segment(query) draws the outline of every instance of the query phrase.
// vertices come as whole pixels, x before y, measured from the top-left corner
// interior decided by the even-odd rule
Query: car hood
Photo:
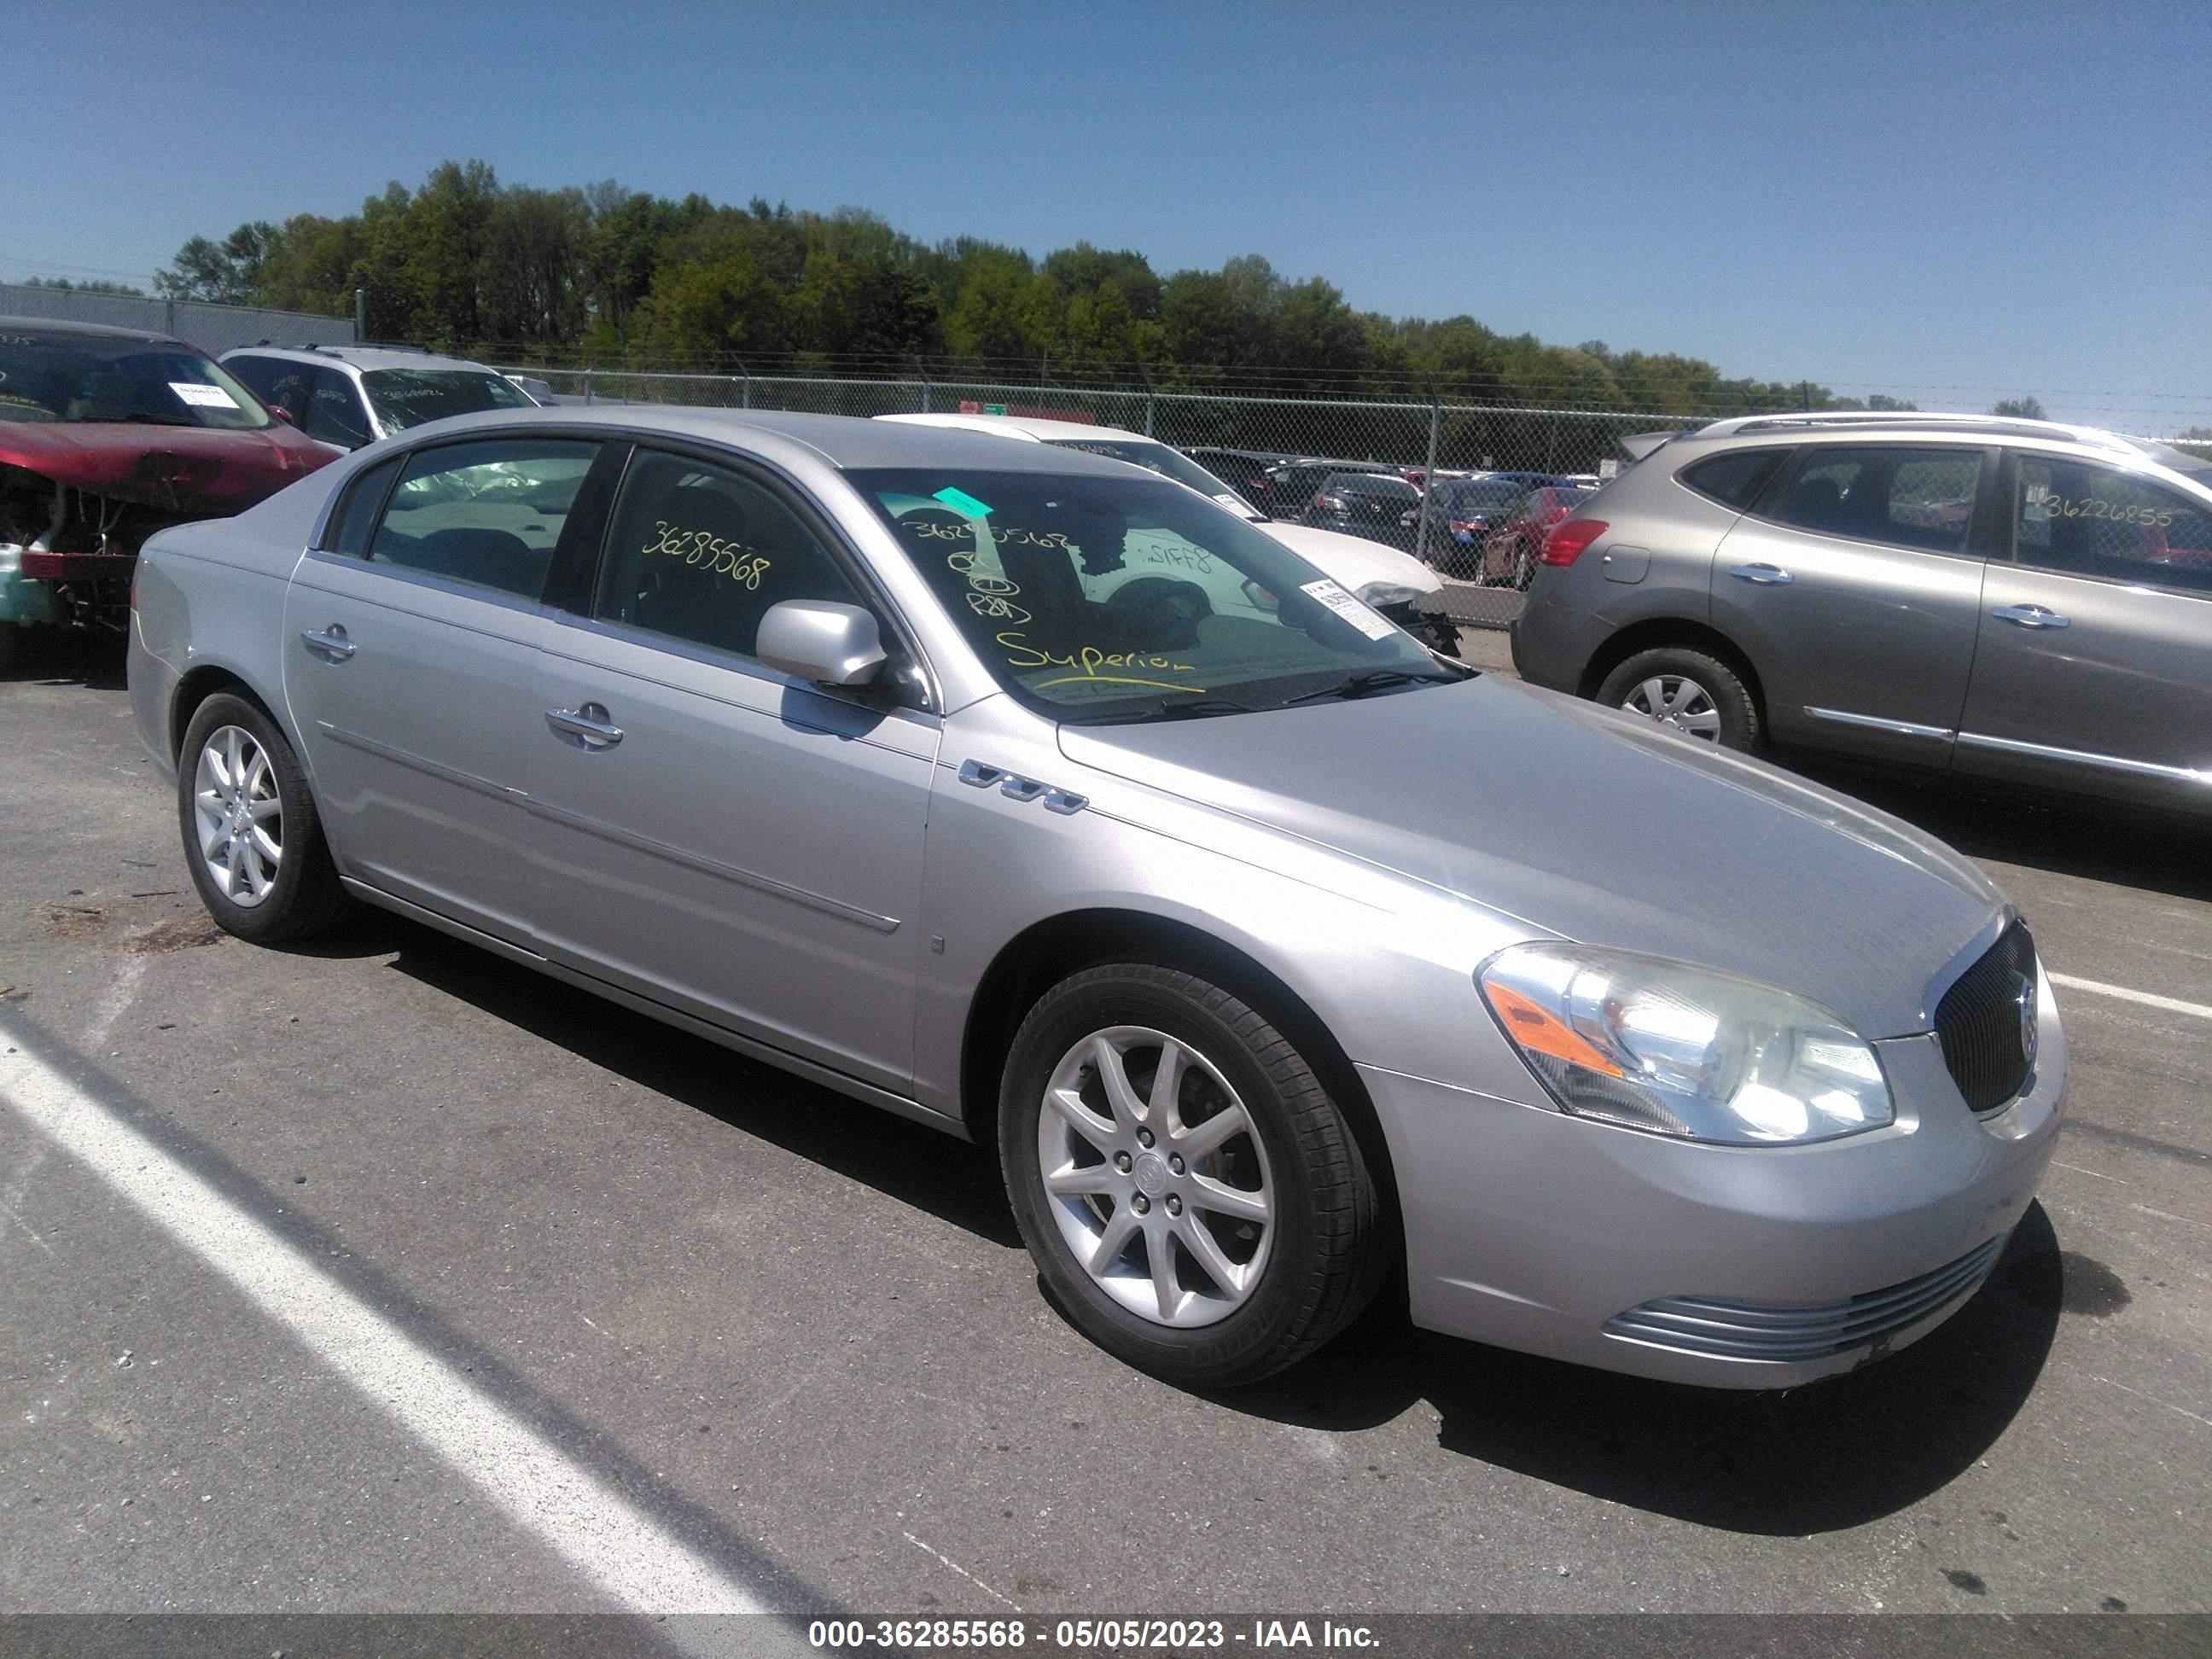
[[[1454,685],[1305,708],[1171,723],[1060,730],[1060,746],[1071,761],[1208,805],[1419,881],[1565,938],[1698,963],[1784,988],[1825,1005],[1870,1039],[1924,1030],[1927,985],[2003,908],[2003,897],[1971,862],[1902,821],[1768,766],[1594,705],[1492,676]]]
[[[228,514],[245,509],[334,459],[323,447],[281,422],[262,430],[235,430],[154,424],[25,422],[0,423],[0,463],[25,469],[76,489],[185,516]]]
[[[1423,594],[1440,592],[1443,582],[1436,571],[1412,556],[1375,541],[1316,527],[1270,520],[1255,522],[1254,526],[1285,544],[1355,594],[1370,584],[1378,582],[1410,587]]]

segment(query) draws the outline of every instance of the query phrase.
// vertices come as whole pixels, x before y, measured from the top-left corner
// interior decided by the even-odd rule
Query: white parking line
[[[30,1052],[21,1037],[0,1025],[15,1051],[0,1054],[0,1098],[253,1302],[258,1309],[626,1611],[651,1615],[758,1613],[767,1609],[719,1566],[676,1537],[330,1278],[304,1255]]]
[[[2212,1021],[2212,1006],[2170,998],[2096,981],[2053,972],[2047,975],[2055,986],[2129,1001]]]

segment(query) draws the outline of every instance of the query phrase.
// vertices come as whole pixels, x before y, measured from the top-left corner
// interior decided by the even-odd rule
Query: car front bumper
[[[1972,1297],[2027,1207],[2055,1146],[2066,1066],[2065,1044],[2046,979],[2040,989],[2042,1049],[2025,1092],[1997,1112],[1976,1119],[1954,1085],[1933,1035],[1876,1043],[1898,1102],[1898,1121],[1881,1130],[1801,1147],[1733,1147],[1698,1145],[1613,1127],[1364,1065],[1358,1067],[1390,1141],[1405,1222],[1412,1316],[1417,1324],[1450,1334],[1604,1369],[1666,1380],[1736,1389],[1783,1389],[1858,1368],[1928,1334]]]

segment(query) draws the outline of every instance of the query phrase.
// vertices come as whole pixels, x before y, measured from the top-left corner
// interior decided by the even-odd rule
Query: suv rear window
[[[1788,452],[1778,449],[1735,451],[1715,456],[1689,466],[1678,476],[1686,485],[1726,505],[1743,511],[1753,501]]]

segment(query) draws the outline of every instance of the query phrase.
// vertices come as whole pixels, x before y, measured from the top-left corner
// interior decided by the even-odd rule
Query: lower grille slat
[[[1956,1261],[1909,1280],[1838,1303],[1796,1306],[1747,1303],[1696,1297],[1661,1298],[1617,1315],[1604,1328],[1610,1335],[1688,1352],[1751,1359],[1788,1361],[1822,1358],[1867,1346],[1907,1328],[1972,1293],[1992,1269],[2003,1240],[1994,1237]]]

